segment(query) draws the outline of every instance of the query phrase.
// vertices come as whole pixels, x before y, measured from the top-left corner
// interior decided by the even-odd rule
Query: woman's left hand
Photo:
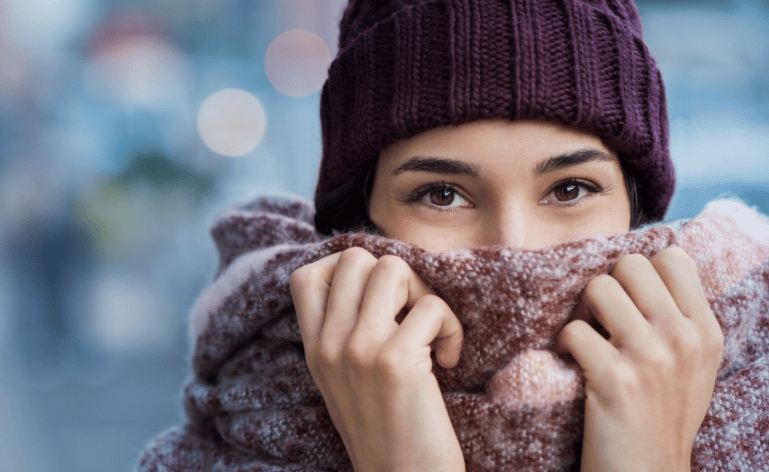
[[[575,311],[576,319],[565,326],[559,336],[559,347],[570,352],[585,372],[586,394],[582,471],[689,471],[692,444],[709,407],[723,348],[723,335],[704,294],[695,263],[682,249],[673,247],[662,251],[650,260],[640,255],[628,255],[619,260],[609,275],[599,276],[590,281]],[[593,318],[610,334],[607,340],[589,325]]]

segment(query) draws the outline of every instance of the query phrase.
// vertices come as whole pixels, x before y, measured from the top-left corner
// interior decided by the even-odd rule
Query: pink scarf
[[[141,471],[293,471],[351,470],[349,459],[307,369],[287,280],[295,268],[351,246],[361,246],[376,256],[393,253],[404,259],[449,305],[464,325],[465,338],[460,365],[451,370],[434,368],[469,471],[578,471],[582,429],[583,383],[576,365],[552,354],[552,340],[566,321],[585,284],[599,273],[606,273],[623,254],[638,253],[648,257],[673,244],[683,248],[697,263],[709,302],[725,334],[724,356],[709,411],[694,443],[693,471],[769,470],[769,225],[763,217],[736,201],[712,202],[699,216],[684,222],[651,225],[623,235],[585,239],[535,251],[496,247],[438,253],[426,252],[410,244],[366,234],[343,234],[327,239],[316,233],[312,224],[313,208],[305,202],[280,199],[261,199],[223,214],[211,230],[220,253],[220,266],[212,283],[202,292],[192,312],[191,329],[195,341],[192,378],[183,390],[188,422],[153,439],[144,452],[137,468]]]

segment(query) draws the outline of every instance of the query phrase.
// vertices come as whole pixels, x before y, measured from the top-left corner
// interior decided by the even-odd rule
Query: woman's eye
[[[413,202],[420,202],[434,209],[450,209],[458,207],[466,207],[471,205],[461,194],[457,189],[452,186],[443,184],[439,186],[435,185],[424,187],[416,191],[414,195],[407,200]]]
[[[584,188],[579,185],[575,183],[571,183],[564,185],[560,186],[554,189],[554,195],[558,201],[569,201],[577,199]]]
[[[457,196],[453,189],[447,188],[444,188],[431,191],[428,196],[430,201],[433,205],[444,207],[452,204]]]
[[[588,196],[600,192],[601,188],[590,183],[578,181],[566,181],[554,187],[544,202],[565,203],[576,203]]]

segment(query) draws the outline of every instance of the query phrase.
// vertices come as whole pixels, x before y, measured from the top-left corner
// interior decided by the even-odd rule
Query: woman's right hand
[[[363,248],[350,248],[298,269],[290,277],[290,287],[301,331],[308,367],[324,399],[332,420],[341,436],[356,471],[464,471],[464,460],[436,379],[432,373],[431,351],[435,349],[437,363],[446,368],[454,367],[459,360],[463,335],[461,324],[443,300],[436,296],[401,258],[389,255],[376,258]],[[404,307],[409,311],[400,324],[395,319]]]

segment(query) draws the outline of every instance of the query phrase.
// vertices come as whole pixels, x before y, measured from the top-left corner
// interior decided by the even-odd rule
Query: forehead
[[[603,143],[597,136],[550,122],[538,121],[481,120],[460,125],[436,128],[397,142],[383,150],[380,156],[380,167],[393,169],[404,161],[415,156],[431,156],[461,160],[474,163],[481,167],[498,163],[522,165],[534,169],[543,159],[583,149],[593,149],[604,152],[618,161],[616,154]]]

